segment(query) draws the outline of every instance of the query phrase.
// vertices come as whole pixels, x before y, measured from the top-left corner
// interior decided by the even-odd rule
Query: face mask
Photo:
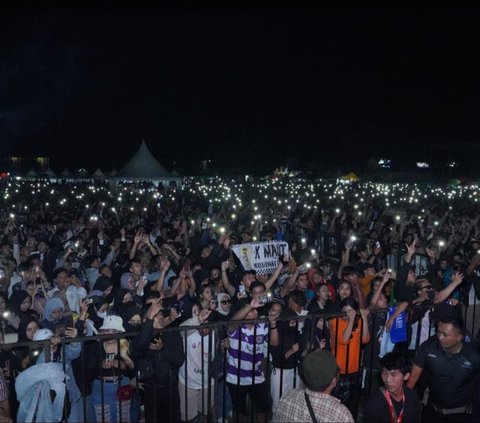
[[[133,330],[131,331],[135,331],[139,329],[141,325],[141,323],[129,323],[128,326]]]
[[[105,311],[102,312],[96,311],[97,316],[103,319],[105,319],[106,315],[107,317],[107,312]]]

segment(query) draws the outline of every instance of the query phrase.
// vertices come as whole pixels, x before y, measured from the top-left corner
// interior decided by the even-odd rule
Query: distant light
[[[430,165],[428,163],[424,162],[417,162],[416,165],[418,168],[422,168],[426,169],[430,167]]]
[[[453,161],[454,162],[450,162],[448,165],[448,167],[453,168],[458,167],[459,164],[457,162]]]
[[[391,160],[389,159],[381,159],[378,161],[378,165],[381,169],[382,168],[388,169],[391,168]]]

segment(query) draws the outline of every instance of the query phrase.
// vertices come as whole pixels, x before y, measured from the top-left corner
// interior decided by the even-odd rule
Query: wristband
[[[273,326],[275,327],[271,326],[270,328],[271,330],[276,329],[277,329],[277,326]]]

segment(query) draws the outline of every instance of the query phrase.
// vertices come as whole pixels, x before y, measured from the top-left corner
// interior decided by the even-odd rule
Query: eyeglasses
[[[230,300],[223,300],[222,299],[221,304],[225,304],[233,302],[229,299]]]

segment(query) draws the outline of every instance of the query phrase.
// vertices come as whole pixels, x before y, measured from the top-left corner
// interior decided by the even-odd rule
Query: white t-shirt
[[[195,389],[201,389],[208,386],[209,373],[209,343],[212,349],[210,358],[213,362],[215,349],[215,338],[213,330],[210,335],[201,336],[197,330],[193,330],[186,334],[186,332],[181,332],[183,337],[187,334],[186,349],[186,359],[179,370],[179,381],[184,385],[186,384],[188,388]],[[191,326],[198,325],[198,319],[195,317],[184,322],[181,326]],[[185,368],[187,373],[187,385],[185,382]],[[213,384],[214,381],[212,377],[209,383]],[[202,366],[202,350],[203,352],[203,369]],[[202,349],[203,342],[203,351]]]

